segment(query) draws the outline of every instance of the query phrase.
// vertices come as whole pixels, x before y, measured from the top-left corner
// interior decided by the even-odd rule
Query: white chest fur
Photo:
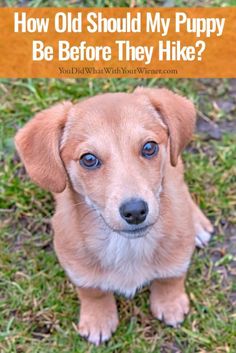
[[[66,272],[73,283],[78,286],[87,287],[96,287],[106,291],[114,291],[129,296],[133,296],[138,288],[139,288],[156,278],[166,278],[175,276],[179,276],[186,272],[189,264],[190,259],[188,255],[183,261],[173,261],[166,267],[158,263],[158,259],[156,257],[154,266],[154,257],[156,254],[157,241],[155,232],[151,231],[146,237],[134,239],[129,239],[125,238],[119,234],[115,233],[110,234],[109,239],[99,239],[93,244],[94,252],[100,261],[103,271],[98,274],[95,269],[85,275],[80,273],[71,268],[66,268]]]

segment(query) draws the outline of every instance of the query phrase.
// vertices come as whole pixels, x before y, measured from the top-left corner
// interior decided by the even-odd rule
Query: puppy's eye
[[[90,153],[85,153],[87,154],[82,155],[80,159],[80,165],[85,168],[88,169],[95,169],[100,167],[101,163],[99,159],[94,155]]]
[[[157,155],[158,151],[159,151],[159,147],[157,143],[153,141],[148,141],[143,147],[141,152],[142,156],[148,159],[150,159]]]

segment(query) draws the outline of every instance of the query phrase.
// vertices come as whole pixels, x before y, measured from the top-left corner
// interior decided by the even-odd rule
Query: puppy
[[[213,229],[209,221],[193,201],[184,180],[182,163],[180,154],[191,138],[195,122],[195,112],[193,104],[188,100],[166,89],[137,88],[133,93],[109,93],[90,98],[75,104],[69,102],[61,103],[39,113],[18,132],[15,139],[17,148],[28,173],[34,182],[43,188],[53,192],[56,200],[56,211],[52,221],[54,232],[54,247],[59,260],[66,273],[76,287],[81,304],[78,330],[81,335],[96,345],[109,339],[118,326],[118,316],[113,291],[132,297],[138,288],[150,283],[150,307],[154,316],[172,326],[180,324],[189,310],[189,303],[184,284],[191,257],[196,243],[201,246],[208,242]]]

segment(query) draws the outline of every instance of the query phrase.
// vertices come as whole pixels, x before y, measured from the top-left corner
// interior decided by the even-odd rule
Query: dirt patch
[[[219,228],[215,231],[219,234],[224,234],[224,239],[223,243],[217,244],[214,247],[210,246],[209,251],[211,259],[214,265],[214,270],[220,274],[222,279],[221,283],[223,287],[228,288],[232,288],[232,283],[236,278],[236,225],[228,224],[224,224],[223,227],[219,226]],[[231,291],[229,298],[230,302],[234,307],[236,304],[236,291]]]
[[[236,133],[236,117],[235,120],[231,121],[227,121],[227,120],[220,122],[218,125],[219,128],[222,133]]]

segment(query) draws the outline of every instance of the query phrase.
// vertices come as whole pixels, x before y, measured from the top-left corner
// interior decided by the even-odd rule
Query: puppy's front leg
[[[104,292],[98,289],[90,288],[77,288],[77,292],[81,303],[80,310],[80,319],[78,329],[80,335],[88,339],[88,341],[97,345],[108,340],[116,329],[118,324],[118,315],[116,306],[115,299],[112,293]]]
[[[183,321],[185,314],[187,314],[189,310],[189,300],[185,290],[184,282],[186,277],[177,278],[163,279],[153,281],[151,288],[150,300],[151,310],[153,314],[157,319],[162,320],[167,324],[175,327]]]

